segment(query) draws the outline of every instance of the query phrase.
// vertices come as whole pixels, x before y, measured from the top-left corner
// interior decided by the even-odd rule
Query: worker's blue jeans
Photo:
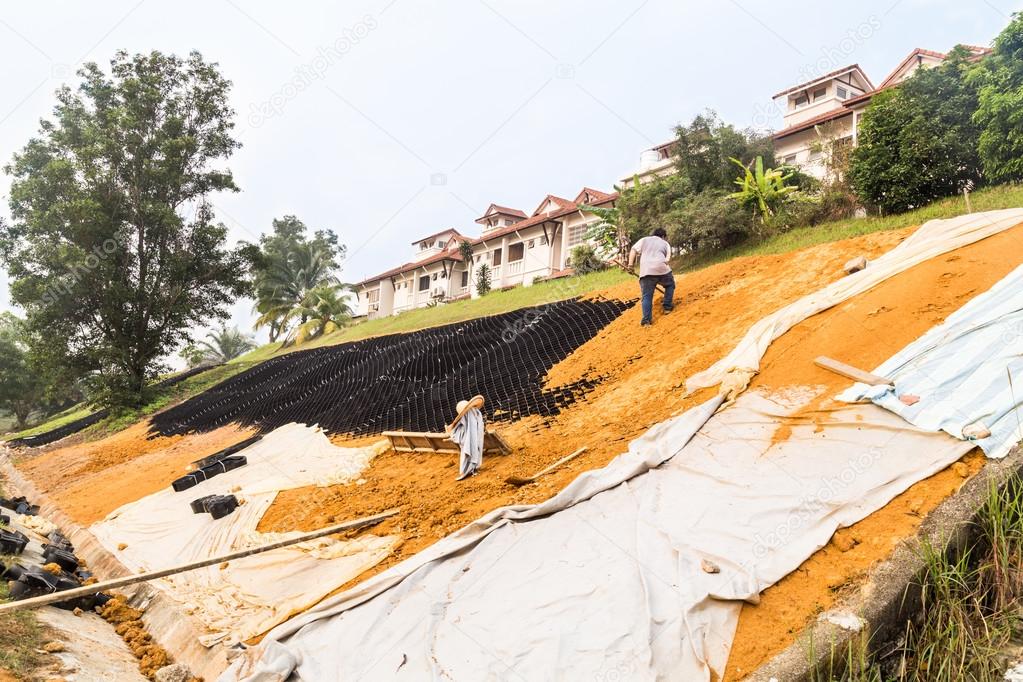
[[[674,309],[673,296],[675,288],[675,281],[673,276],[670,272],[663,275],[650,275],[641,277],[640,281],[642,313],[642,324],[652,324],[652,313],[653,295],[658,284],[664,287],[663,310],[668,313]]]

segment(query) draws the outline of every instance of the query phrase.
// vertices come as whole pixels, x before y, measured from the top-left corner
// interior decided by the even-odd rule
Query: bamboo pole
[[[50,604],[62,602],[108,590],[114,589],[173,575],[262,553],[347,530],[371,526],[397,514],[400,509],[394,508],[372,516],[364,517],[314,531],[292,538],[216,557],[159,570],[113,579],[63,591],[56,592],[0,605],[0,613],[34,608]]]

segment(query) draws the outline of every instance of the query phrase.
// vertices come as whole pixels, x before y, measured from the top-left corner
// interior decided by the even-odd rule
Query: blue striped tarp
[[[933,431],[942,430],[957,438],[976,441],[989,458],[1002,458],[1017,443],[1023,440],[1023,414],[1019,408],[1023,399],[1023,266],[1019,266],[989,290],[973,299],[953,314],[942,324],[932,329],[877,368],[874,373],[894,380],[894,387],[857,384],[838,397],[849,402],[866,399],[899,415],[917,427]],[[911,405],[912,399],[906,396],[917,396],[919,401]]]

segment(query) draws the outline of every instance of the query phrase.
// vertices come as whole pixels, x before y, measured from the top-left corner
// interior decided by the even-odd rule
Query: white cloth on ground
[[[168,488],[121,507],[90,528],[101,543],[132,572],[148,571],[208,558],[294,536],[298,532],[262,534],[255,528],[280,491],[307,486],[328,486],[355,480],[375,455],[386,449],[386,441],[361,448],[334,447],[320,429],[292,423],[278,428],[239,453],[248,459],[247,465],[208,480],[179,494]],[[226,567],[213,566],[172,576],[152,582],[196,617],[209,632],[201,640],[207,647],[221,641],[230,644],[258,635],[312,604],[383,559],[398,542],[397,536],[380,537],[365,533],[349,542],[323,538],[230,562]],[[244,503],[230,515],[215,521],[209,514],[193,514],[188,503],[205,495],[234,493]]]
[[[705,681],[724,670],[740,608],[828,542],[834,530],[870,515],[912,484],[948,466],[973,446],[939,433],[922,432],[872,404],[848,406],[820,429],[813,425],[795,426],[787,442],[772,443],[778,419],[813,398],[812,392],[773,398],[750,392],[716,415],[722,396],[653,427],[606,467],[584,473],[552,499],[538,505],[501,508],[370,580],[281,625],[225,672],[221,680],[269,681],[282,671],[295,671],[299,679],[492,679],[513,676],[525,679],[603,679],[613,672],[624,679]],[[719,574],[707,574],[700,566],[704,558],[722,567]]]
[[[935,431],[940,429],[957,438],[967,438],[970,426],[977,425],[991,434],[975,441],[990,458],[1003,458],[1023,437],[1023,417],[1020,413],[1023,393],[1023,266],[1019,266],[986,292],[978,296],[873,371],[894,381],[894,387],[857,384],[839,396],[841,400],[854,401],[869,399],[920,428]],[[907,406],[899,397],[907,394],[919,397],[919,401]]]
[[[450,439],[460,447],[459,480],[474,475],[482,464],[484,441],[484,419],[480,410],[474,407],[466,411],[452,429]]]
[[[687,392],[719,385],[730,372],[737,372],[752,376],[759,371],[760,361],[770,344],[796,324],[809,317],[870,289],[890,277],[933,257],[975,242],[1023,223],[1023,207],[970,214],[950,219],[928,221],[899,245],[870,263],[870,267],[842,278],[820,290],[803,297],[755,323],[735,348],[725,357],[706,370],[698,373],[686,380]]]

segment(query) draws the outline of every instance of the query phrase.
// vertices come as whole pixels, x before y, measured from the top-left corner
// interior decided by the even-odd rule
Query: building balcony
[[[518,260],[516,261],[510,261],[507,265],[507,270],[506,275],[518,275],[522,274],[523,268],[523,260]]]

